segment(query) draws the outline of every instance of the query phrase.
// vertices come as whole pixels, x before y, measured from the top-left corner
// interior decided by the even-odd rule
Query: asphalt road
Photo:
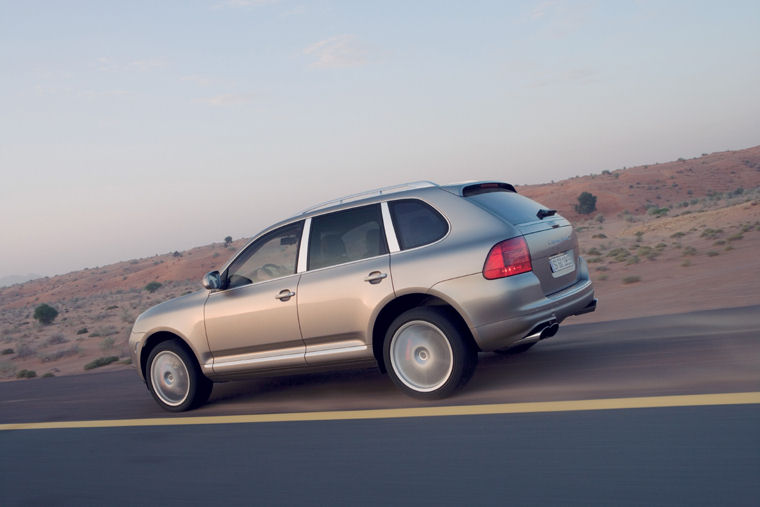
[[[353,371],[217,384],[208,404],[188,414],[193,416],[386,408],[442,405],[569,400],[597,398],[760,391],[760,306],[738,308],[579,325],[563,325],[556,336],[540,343],[524,354],[512,356],[481,354],[475,376],[465,388],[444,401],[425,402],[407,397],[398,391],[387,377],[375,370]],[[133,370],[0,383],[0,423],[153,417],[173,417],[157,406]]]
[[[760,404],[390,419],[107,428],[0,431],[0,505],[202,504],[317,505],[391,504],[454,505],[510,504],[637,505],[757,505],[760,492]],[[434,403],[422,403],[397,393],[387,378],[372,370],[216,385],[210,404],[188,415],[196,416],[501,403],[760,391],[760,306],[564,327],[559,334],[520,356],[482,355],[474,379],[457,396]],[[113,372],[0,384],[0,423],[163,417],[175,417],[159,410],[133,372]]]

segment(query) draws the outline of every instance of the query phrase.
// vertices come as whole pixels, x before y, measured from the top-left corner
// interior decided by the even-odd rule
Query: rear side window
[[[309,245],[308,269],[315,269],[376,256],[388,253],[382,222],[382,217],[379,203],[332,213],[312,218]]]
[[[476,202],[482,207],[505,219],[511,224],[516,225],[530,222],[534,222],[538,220],[537,214],[540,209],[544,208],[541,204],[517,193],[506,191],[495,191],[493,192],[481,193],[467,197],[466,199]]]
[[[416,199],[405,199],[388,202],[389,208],[397,238],[401,250],[413,248],[432,243],[442,238],[448,231],[448,224],[444,217],[428,204]]]

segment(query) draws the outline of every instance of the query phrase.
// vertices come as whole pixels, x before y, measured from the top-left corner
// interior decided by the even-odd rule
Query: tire
[[[439,399],[447,396],[470,379],[477,363],[477,352],[468,335],[452,317],[450,312],[442,308],[430,307],[421,307],[409,310],[398,316],[392,323],[386,333],[383,350],[385,366],[394,384],[408,395],[423,399]]]
[[[539,341],[534,341],[534,342],[522,344],[516,346],[503,349],[499,349],[494,351],[498,354],[503,355],[513,355],[520,354],[525,352],[534,346]]]
[[[156,402],[167,411],[176,412],[182,412],[200,406],[208,400],[214,384],[202,374],[195,358],[185,347],[175,340],[168,340],[160,343],[153,348],[148,357],[145,376],[148,388]]]

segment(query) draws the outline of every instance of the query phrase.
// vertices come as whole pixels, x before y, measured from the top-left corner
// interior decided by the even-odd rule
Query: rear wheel
[[[151,352],[148,358],[145,377],[149,389],[154,398],[161,407],[171,412],[181,412],[201,405],[207,401],[212,391],[213,383],[201,373],[198,363],[190,352],[175,340],[160,342]]]
[[[412,396],[425,399],[436,399],[446,397],[470,379],[477,362],[477,352],[471,343],[466,333],[446,310],[433,307],[409,309],[394,320],[387,332],[384,344],[384,361],[393,382],[403,391]]]

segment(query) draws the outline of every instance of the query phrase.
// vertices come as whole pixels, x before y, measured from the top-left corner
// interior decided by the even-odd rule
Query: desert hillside
[[[599,311],[572,321],[603,320],[760,303],[759,262],[756,253],[760,247],[760,146],[742,150],[708,154],[692,159],[610,170],[553,183],[519,187],[518,191],[552,207],[574,222],[579,233],[581,249],[590,266],[600,302]],[[0,288],[0,379],[80,373],[97,367],[124,368],[128,364],[126,343],[132,322],[139,313],[157,303],[200,288],[199,281],[203,274],[222,265],[246,240],[239,239],[229,244],[221,243],[64,274]],[[43,302],[52,306],[60,313],[50,325],[41,325],[33,317],[34,309]],[[596,196],[596,210],[588,214],[578,214],[575,209],[582,191]]]

